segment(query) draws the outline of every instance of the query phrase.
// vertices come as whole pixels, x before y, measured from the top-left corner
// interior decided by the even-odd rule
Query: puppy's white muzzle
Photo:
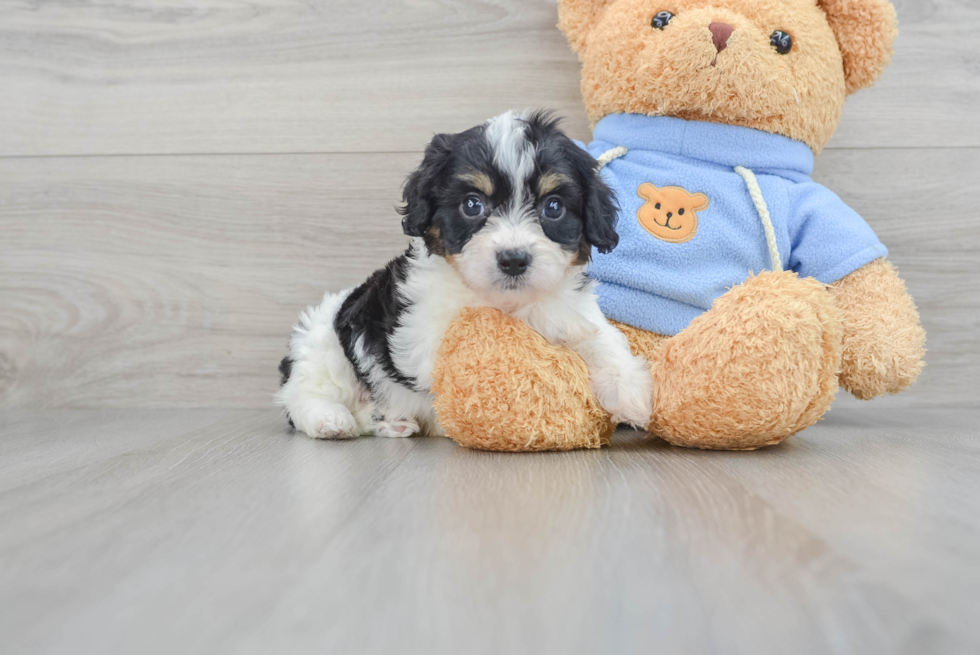
[[[468,286],[489,299],[506,296],[508,304],[530,302],[535,298],[555,290],[562,281],[572,264],[574,254],[564,249],[546,236],[536,215],[524,213],[516,215],[491,216],[487,223],[464,247],[461,253],[455,257],[458,269]]]

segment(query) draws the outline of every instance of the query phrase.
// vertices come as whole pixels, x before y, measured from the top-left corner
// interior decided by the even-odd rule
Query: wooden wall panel
[[[572,136],[589,137],[578,91],[578,63],[555,28],[555,0],[441,0],[365,3],[335,1],[113,0],[99,3],[3,3],[0,12],[0,407],[133,406],[263,406],[276,386],[274,369],[297,311],[327,289],[354,284],[404,245],[394,210],[401,181],[434,131],[464,129],[507,107],[552,106],[567,116]],[[916,390],[893,400],[904,404],[976,404],[973,391],[980,382],[980,296],[970,278],[980,239],[971,207],[980,187],[980,45],[963,35],[965,26],[980,24],[980,6],[972,0],[897,0],[903,30],[893,65],[879,85],[850,99],[838,134],[818,162],[817,176],[865,215],[887,243],[919,303],[929,335],[929,367]]]
[[[358,283],[406,244],[395,210],[401,179],[416,158],[404,155],[135,157],[0,160],[0,306],[0,405],[87,406],[263,406],[275,388],[274,367],[284,352],[290,327],[301,307],[318,301],[327,287],[336,290]]]
[[[578,91],[578,62],[557,30],[555,0],[447,0],[358,2],[249,0],[170,0],[152,3],[118,0],[100,3],[0,3],[0,156],[168,153],[415,152],[434,131],[460,130],[508,108],[534,106],[554,108],[569,117],[568,128],[580,139],[589,133]],[[897,4],[903,27],[893,66],[874,90],[859,93],[848,103],[840,130],[830,147],[895,147],[980,146],[980,71],[976,40],[958,35],[962,25],[980,25],[980,4],[972,0],[899,0]]]
[[[264,407],[277,386],[275,370],[297,312],[324,292],[355,284],[405,245],[395,208],[402,178],[417,162],[418,155],[354,154],[346,155],[192,156],[0,159],[0,406]],[[929,366],[916,390],[895,398],[905,404],[976,403],[975,390],[980,384],[980,293],[971,275],[980,245],[980,231],[968,207],[978,187],[969,178],[980,166],[980,149],[858,149],[825,152],[815,176],[864,214],[886,243],[918,302],[929,334]]]

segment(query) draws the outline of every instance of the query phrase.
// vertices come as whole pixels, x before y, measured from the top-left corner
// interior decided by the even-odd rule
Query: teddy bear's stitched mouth
[[[659,226],[670,230],[675,231],[683,229],[683,226],[679,227],[672,227],[668,224],[670,219],[669,217],[665,223],[661,223],[654,218],[653,222]]]

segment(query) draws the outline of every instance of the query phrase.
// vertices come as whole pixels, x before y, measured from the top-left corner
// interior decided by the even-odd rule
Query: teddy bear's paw
[[[836,391],[841,359],[841,319],[832,296],[822,284],[811,278],[801,279],[793,272],[766,273],[753,277],[716,300],[712,309],[695,319],[686,329],[668,341],[652,363],[657,398],[650,430],[675,445],[709,449],[748,450],[774,444],[814,424],[830,406]]]
[[[902,391],[913,384],[924,367],[925,335],[914,303],[897,271],[891,263],[883,258],[872,262],[833,285],[837,305],[843,315],[843,354],[840,381],[841,386],[857,398],[865,400]]]
[[[644,430],[650,420],[652,412],[653,384],[648,364],[640,357],[629,356],[621,361],[610,361],[600,365],[595,365],[590,369],[592,387],[602,408],[608,412],[615,423],[625,423]]]

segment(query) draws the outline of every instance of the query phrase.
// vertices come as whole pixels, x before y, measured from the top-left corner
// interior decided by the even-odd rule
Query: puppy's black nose
[[[504,273],[511,276],[518,276],[524,273],[531,262],[532,258],[530,254],[525,251],[508,250],[497,253],[498,268]]]

